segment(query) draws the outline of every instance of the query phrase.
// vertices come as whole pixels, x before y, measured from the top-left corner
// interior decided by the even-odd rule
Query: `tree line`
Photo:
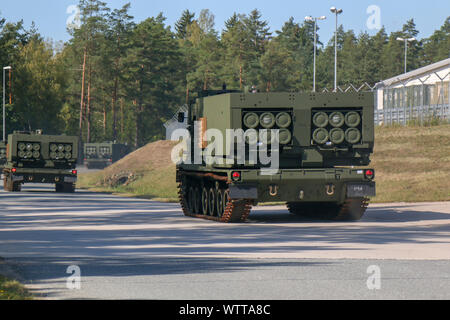
[[[176,110],[198,91],[221,88],[225,83],[228,89],[246,90],[254,86],[260,91],[311,91],[313,83],[314,22],[306,21],[296,22],[292,17],[278,30],[272,32],[268,23],[257,9],[246,14],[234,13],[225,23],[222,31],[216,30],[214,15],[207,8],[198,13],[185,10],[173,27],[168,26],[162,13],[137,23],[130,13],[130,3],[113,10],[100,0],[79,0],[80,27],[68,29],[71,39],[65,43],[55,43],[42,37],[34,24],[25,30],[23,21],[13,22],[0,17],[0,66],[12,66],[11,72],[6,71],[6,95],[7,131],[43,129],[45,133],[79,135],[85,142],[118,141],[139,147],[149,142],[164,138],[164,122],[171,118]],[[337,30],[338,48],[338,85],[372,83],[403,73],[404,67],[404,45],[397,37],[416,37],[420,34],[412,18],[406,22],[401,29],[388,34],[384,28],[374,35],[347,30],[341,25]],[[450,53],[450,17],[431,36],[409,43],[408,56],[408,71],[447,58]],[[334,37],[324,44],[318,38],[317,57],[317,88],[333,88],[334,84]]]

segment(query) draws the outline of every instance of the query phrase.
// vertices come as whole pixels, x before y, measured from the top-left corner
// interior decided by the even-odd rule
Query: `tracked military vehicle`
[[[374,144],[374,93],[249,93],[221,91],[204,93],[190,104],[187,116],[189,139],[183,139],[186,146],[177,166],[177,178],[179,199],[184,215],[224,222],[241,222],[247,219],[254,204],[266,202],[284,202],[291,213],[313,218],[332,220],[360,220],[369,204],[369,198],[375,196],[375,171],[368,167]],[[229,147],[208,149],[218,138],[210,139],[204,136],[210,128],[226,137],[228,129],[257,132],[256,146],[273,144],[270,132],[275,132],[278,150],[268,148],[268,153],[277,151],[278,167],[269,169],[269,164],[250,160],[250,139],[244,135],[245,143],[234,140],[227,145],[234,145],[234,149]],[[243,144],[245,149],[245,161],[232,154]],[[225,161],[207,162],[208,154]],[[184,114],[179,114],[179,121],[184,122]]]
[[[94,168],[98,168],[102,169],[121,159],[129,153],[129,148],[127,145],[110,142],[106,142],[102,143],[84,143],[84,162],[88,169]]]
[[[45,135],[39,130],[35,132],[22,132],[16,131],[8,136],[7,151],[7,161],[3,168],[4,180],[4,190],[11,192],[21,191],[21,186],[26,183],[54,183],[56,192],[74,192],[77,175],[76,164],[78,152],[78,137],[59,135]]]

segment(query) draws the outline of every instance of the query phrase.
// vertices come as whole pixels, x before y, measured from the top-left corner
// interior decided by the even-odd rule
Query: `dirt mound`
[[[103,185],[114,187],[120,185],[127,185],[143,176],[146,172],[163,170],[175,166],[171,160],[171,152],[176,143],[172,141],[158,141],[149,144],[131,153],[117,162],[103,170]]]

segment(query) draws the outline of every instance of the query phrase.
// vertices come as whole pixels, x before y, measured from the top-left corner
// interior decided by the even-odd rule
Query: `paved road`
[[[68,195],[54,194],[51,186],[24,187],[21,193],[0,193],[0,255],[6,259],[35,293],[51,299],[361,299],[450,299],[450,202],[430,203],[372,205],[362,221],[355,223],[320,222],[303,219],[290,215],[284,207],[259,207],[252,211],[249,223],[228,225],[183,217],[178,204],[168,204],[83,191]],[[81,289],[69,290],[67,286],[67,267],[77,265],[81,272]],[[381,281],[368,284],[381,284],[380,289],[369,290],[367,285],[378,273]]]

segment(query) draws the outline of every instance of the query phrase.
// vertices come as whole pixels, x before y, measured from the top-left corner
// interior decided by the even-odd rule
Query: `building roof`
[[[443,60],[429,65],[409,72],[402,74],[380,82],[376,84],[376,88],[380,88],[392,86],[393,84],[404,81],[409,79],[418,78],[418,77],[440,69],[447,66],[450,68],[450,58]]]

